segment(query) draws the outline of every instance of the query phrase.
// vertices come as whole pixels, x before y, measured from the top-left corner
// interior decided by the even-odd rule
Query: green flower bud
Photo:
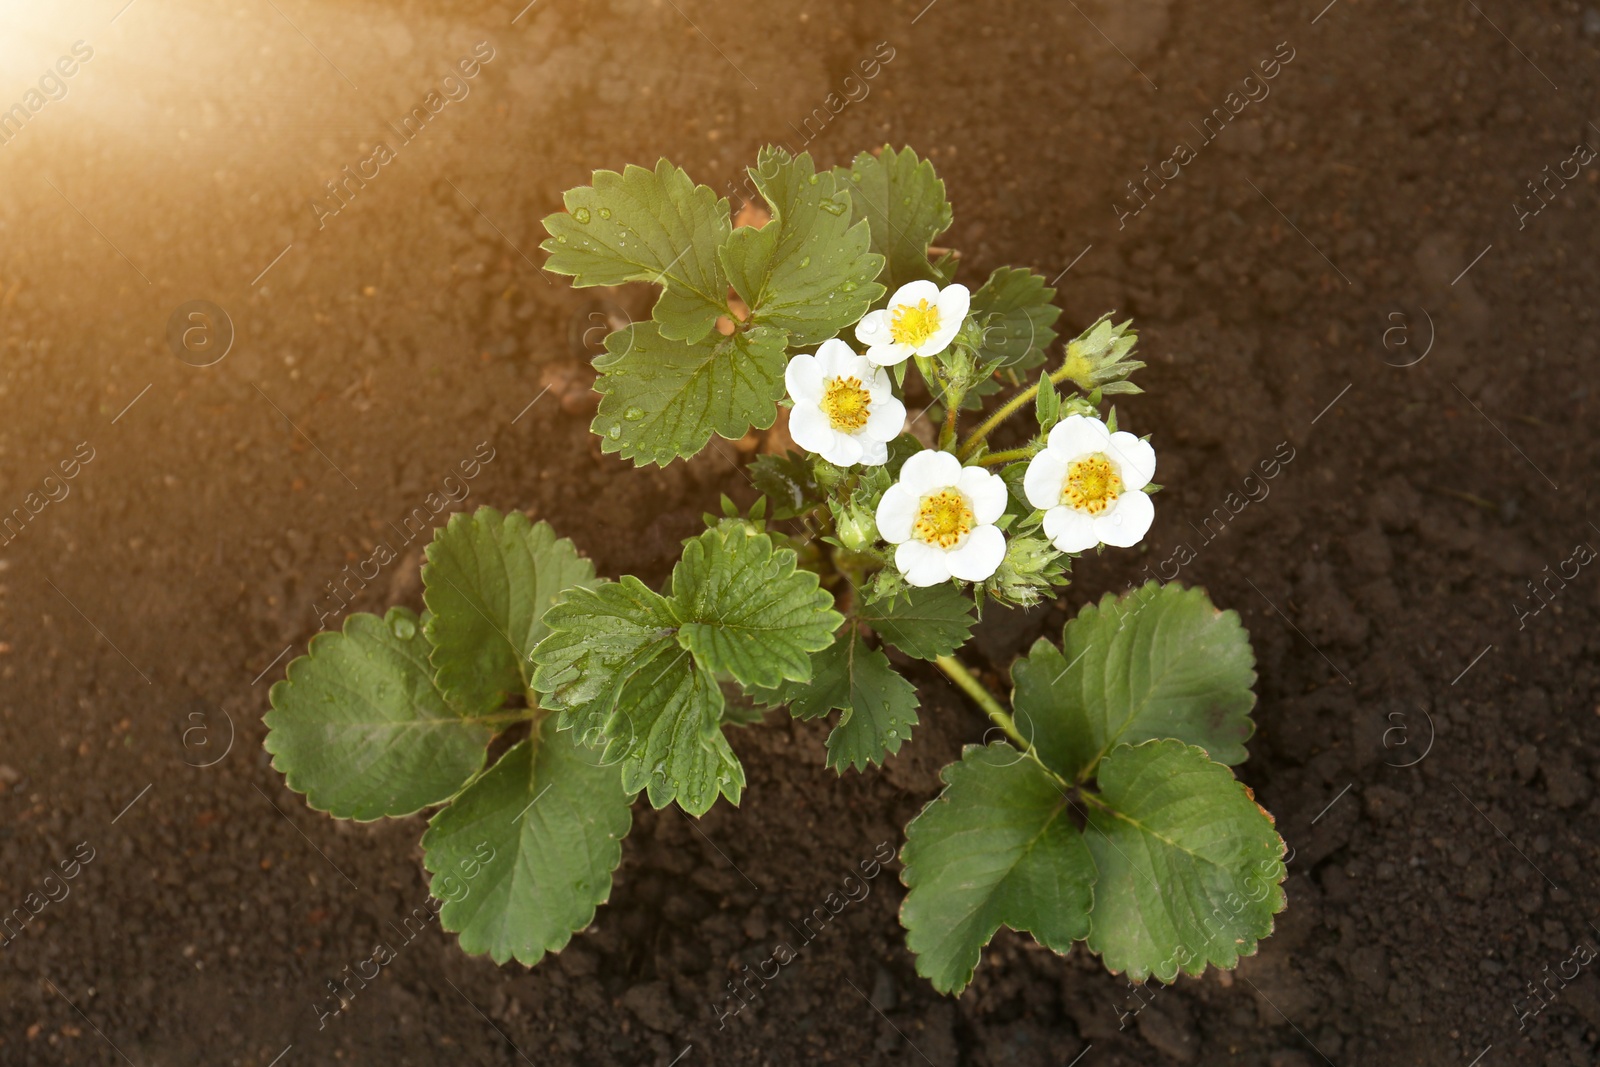
[[[1092,325],[1077,338],[1067,344],[1062,366],[1067,376],[1086,394],[1099,388],[1104,394],[1143,392],[1140,388],[1127,380],[1133,371],[1143,368],[1146,363],[1128,358],[1137,342],[1137,335],[1130,330],[1132,319],[1114,326],[1106,315]]]

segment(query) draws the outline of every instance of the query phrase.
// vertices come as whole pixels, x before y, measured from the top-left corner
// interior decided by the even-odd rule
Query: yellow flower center
[[[976,525],[975,515],[964,494],[951,486],[923,497],[920,502],[918,514],[913,527],[913,536],[926,543],[948,549],[963,541]]]
[[[914,348],[924,343],[938,331],[940,320],[938,307],[923,299],[914,306],[901,304],[892,310],[890,332],[894,341]]]
[[[825,379],[820,407],[834,429],[848,433],[858,432],[867,424],[871,408],[870,393],[859,378],[851,376]]]
[[[1075,509],[1094,515],[1102,513],[1123,491],[1123,481],[1116,466],[1105,453],[1094,453],[1072,461],[1062,488],[1063,501]]]

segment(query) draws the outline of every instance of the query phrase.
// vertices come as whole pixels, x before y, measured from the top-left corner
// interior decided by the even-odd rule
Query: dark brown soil
[[[0,554],[0,908],[25,908],[63,861],[77,876],[2,950],[0,1063],[9,1064],[981,1064],[1591,1064],[1600,1057],[1600,984],[1578,946],[1599,946],[1600,578],[1574,546],[1596,545],[1596,162],[1537,201],[1530,190],[1599,138],[1600,11],[1575,2],[1306,0],[1082,0],[1075,4],[730,5],[708,0],[542,0],[520,17],[514,3],[279,5],[74,7],[7,34],[8,101],[80,37],[96,56],[0,155],[0,512],[10,513],[85,441],[93,456]],[[335,824],[288,792],[261,749],[267,688],[336,604],[326,591],[485,441],[494,451],[461,506],[528,507],[577,541],[603,571],[660,579],[719,491],[749,500],[731,444],[664,471],[636,472],[599,454],[588,434],[581,342],[601,299],[540,277],[539,219],[594,168],[669,156],[719,190],[774,139],[833,164],[887,140],[931,155],[948,183],[968,281],[1008,262],[1057,275],[1070,329],[1113,307],[1140,321],[1148,392],[1118,409],[1160,452],[1158,522],[1142,550],[1084,561],[1067,598],[1030,616],[991,614],[971,655],[995,683],[1012,656],[1105,590],[1174,570],[1244,616],[1259,654],[1259,731],[1242,771],[1293,846],[1288,910],[1256,958],[1141,999],[1084,952],[1063,959],[1002,933],[964,997],[942,998],[916,976],[895,918],[901,886],[885,871],[747,1008],[718,1027],[728,981],[759,961],[937,791],[936,770],[984,732],[984,719],[936,675],[916,667],[924,726],[884,772],[837,778],[822,766],[822,728],[772,718],[734,739],[750,780],[741,810],[638,812],[612,901],[568,951],[532,971],[468,958],[432,928],[320,1029],[324,988],[425,897],[417,820]],[[307,204],[484,39],[497,49],[471,88],[321,229]],[[163,338],[173,308],[195,298],[224,305],[239,333],[226,359],[202,370],[175,360]],[[1265,60],[1293,55],[1209,144],[1198,128]],[[354,608],[419,601],[414,554],[375,579]],[[1180,141],[1194,154],[1139,211],[1126,183],[1162,171]],[[845,78],[890,50],[870,83]],[[871,91],[829,117],[827,98]]]

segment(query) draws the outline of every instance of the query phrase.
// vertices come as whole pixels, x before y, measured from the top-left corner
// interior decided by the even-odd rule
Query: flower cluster
[[[827,340],[812,354],[795,355],[786,369],[786,386],[791,402],[790,433],[797,444],[838,468],[875,467],[889,463],[890,445],[906,428],[906,409],[886,371],[914,356],[922,364],[963,343],[971,297],[965,285],[915,281],[898,288],[883,309],[868,312],[855,326],[855,337],[867,350],[859,354],[842,339]],[[951,450],[925,449],[906,459],[875,505],[876,532],[893,548],[894,565],[909,586],[926,587],[956,579],[978,583],[995,576],[1007,558],[1007,509],[1013,497],[1005,479],[980,465],[965,465]],[[1150,443],[1080,412],[1055,423],[1040,447],[1035,445],[1021,480],[1021,494],[1052,547],[1060,553],[1080,553],[1101,545],[1129,547],[1143,539],[1155,513],[1148,492],[1157,462]]]

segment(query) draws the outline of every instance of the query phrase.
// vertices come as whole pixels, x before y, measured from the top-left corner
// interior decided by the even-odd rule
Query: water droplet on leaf
[[[636,406],[627,408],[624,413],[623,418],[628,421],[638,421],[644,417],[645,413],[641,408]]]
[[[589,209],[585,207],[579,207],[573,211],[573,218],[581,224],[586,224],[590,221],[591,215]]]
[[[395,636],[403,640],[410,640],[415,636],[416,628],[414,622],[407,618],[397,617],[392,621],[391,628]]]
[[[599,210],[599,214],[602,219],[609,219],[612,213],[610,209],[602,206]]]
[[[609,439],[616,440],[620,438],[621,432],[621,427],[617,424],[613,424],[609,429],[607,435]]]

